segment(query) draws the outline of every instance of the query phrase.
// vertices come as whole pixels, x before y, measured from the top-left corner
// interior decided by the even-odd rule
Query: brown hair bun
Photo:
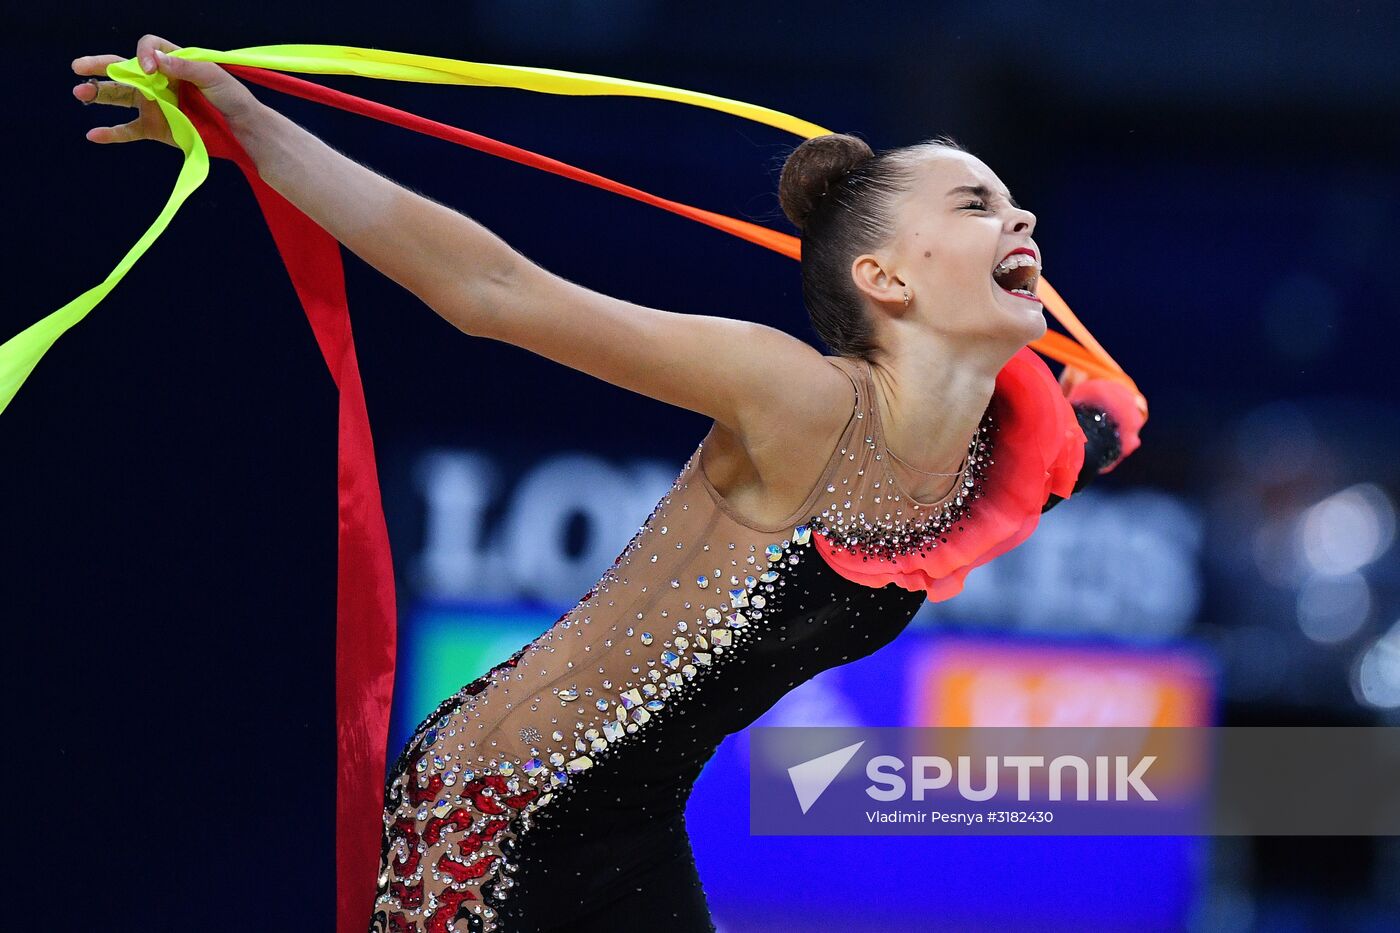
[[[783,212],[798,229],[805,228],[808,218],[821,202],[821,197],[849,171],[875,154],[865,141],[849,134],[828,134],[805,140],[788,156],[782,170],[779,183],[779,199]]]

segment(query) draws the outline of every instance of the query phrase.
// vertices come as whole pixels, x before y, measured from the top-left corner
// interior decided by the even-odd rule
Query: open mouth
[[[1022,298],[1039,302],[1035,294],[1035,288],[1040,276],[1040,266],[1035,257],[1024,253],[1016,253],[1001,261],[993,270],[992,276],[996,284],[1005,291]]]

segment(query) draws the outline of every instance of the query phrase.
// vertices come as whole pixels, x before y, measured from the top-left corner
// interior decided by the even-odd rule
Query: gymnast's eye
[[[979,200],[966,203],[962,207],[962,209],[983,210],[983,211],[988,210],[985,202]]]

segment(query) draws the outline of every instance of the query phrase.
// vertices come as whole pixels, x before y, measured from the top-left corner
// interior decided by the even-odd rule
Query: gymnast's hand
[[[1103,380],[1092,379],[1086,371],[1067,364],[1059,377],[1059,383],[1064,393],[1072,402],[1081,396],[1076,391],[1077,387],[1087,382],[1092,384],[1085,389],[1103,385]],[[1114,391],[1124,393],[1124,398],[1131,398],[1132,410],[1125,407],[1115,413],[1120,423],[1129,417],[1138,426],[1145,422],[1148,412],[1145,401],[1136,397],[1136,393],[1120,388]],[[1092,392],[1089,397],[1101,396],[1101,392]],[[1130,410],[1136,412],[1132,415],[1128,414]]]
[[[181,48],[160,37],[147,34],[138,43],[136,56],[143,71],[149,74],[158,71],[166,76],[173,92],[178,95],[180,82],[187,81],[198,87],[208,100],[232,123],[262,105],[245,85],[215,63],[190,61],[168,56],[158,56],[156,52],[170,52]],[[94,127],[86,132],[86,139],[98,143],[119,143],[150,139],[175,146],[168,124],[159,106],[134,88],[115,81],[103,80],[79,84],[73,90],[74,97],[85,104],[98,103],[137,108],[138,116],[130,122],[122,125]],[[81,75],[105,76],[108,65],[125,60],[121,55],[95,55],[76,58],[72,64],[74,72]]]
[[[1059,384],[1067,397],[1073,388],[1089,376],[1086,372],[1073,366],[1066,364],[1059,379]]]

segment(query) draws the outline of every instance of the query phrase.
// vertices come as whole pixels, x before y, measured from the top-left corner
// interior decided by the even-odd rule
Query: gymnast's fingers
[[[157,66],[155,55],[157,50],[167,53],[177,51],[181,48],[168,40],[148,33],[138,41],[137,52],[138,63],[146,73],[155,73]]]
[[[75,73],[82,75],[95,75],[105,77],[107,66],[125,60],[124,56],[110,54],[106,55],[83,56],[73,60],[72,68]]]
[[[1073,366],[1067,364],[1061,374],[1059,381],[1062,388],[1067,392],[1083,381],[1088,378],[1088,374],[1084,371]]]
[[[89,79],[73,88],[74,96],[84,104],[96,103],[130,107],[137,107],[142,98],[134,87],[113,81],[100,81],[95,78]]]
[[[128,123],[116,126],[94,127],[87,131],[86,138],[92,142],[104,144],[128,142],[151,138],[142,125],[142,119],[139,118]]]

